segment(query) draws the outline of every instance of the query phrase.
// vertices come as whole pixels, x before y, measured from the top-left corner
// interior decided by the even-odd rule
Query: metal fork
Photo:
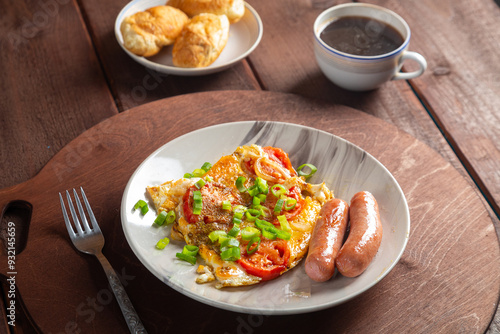
[[[77,193],[73,188],[73,193],[80,217],[80,220],[75,210],[69,191],[65,190],[68,204],[74,224],[76,228],[76,233],[68,216],[62,195],[59,193],[60,200],[65,223],[70,237],[76,249],[82,252],[96,256],[100,262],[105,272],[112,290],[120,307],[129,329],[131,333],[147,333],[136,312],[128,296],[115,271],[102,253],[102,249],[105,241],[82,187],[80,187],[81,194],[92,225],[90,226]],[[82,224],[80,223],[81,218]]]

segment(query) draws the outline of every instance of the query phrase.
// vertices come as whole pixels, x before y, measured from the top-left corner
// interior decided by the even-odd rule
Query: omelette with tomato
[[[300,175],[293,167],[287,154],[281,148],[252,145],[239,147],[230,155],[224,156],[196,177],[188,177],[147,188],[158,213],[173,210],[176,218],[171,230],[171,238],[184,241],[189,245],[197,246],[205,264],[198,267],[198,283],[216,281],[216,288],[251,285],[276,278],[297,265],[307,252],[312,231],[323,203],[334,196],[324,183],[313,185],[306,182],[306,177]]]

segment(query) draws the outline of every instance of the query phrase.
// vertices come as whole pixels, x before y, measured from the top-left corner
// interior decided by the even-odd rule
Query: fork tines
[[[82,187],[80,187],[81,194],[92,225],[91,227],[85,215],[84,210],[77,192],[74,188],[73,193],[80,217],[79,219],[73,204],[70,193],[66,189],[66,196],[70,212],[75,226],[77,231],[75,232],[72,226],[71,222],[67,213],[63,198],[60,192],[59,195],[64,219],[70,236],[83,235],[86,233],[89,233],[93,231],[100,232],[100,229],[98,225],[94,215],[84,191]],[[83,230],[82,228],[82,224],[80,223],[80,218],[83,223]]]

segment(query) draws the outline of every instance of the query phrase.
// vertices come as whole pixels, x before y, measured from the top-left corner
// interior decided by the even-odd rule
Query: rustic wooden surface
[[[16,184],[31,178],[46,164],[51,157],[73,138],[104,119],[116,114],[117,109],[110,95],[100,67],[78,9],[72,4],[60,5],[53,0],[54,6],[43,7],[37,1],[20,1],[12,2],[1,0],[0,5],[2,11],[0,29],[1,35],[0,69],[2,76],[0,83],[1,98],[0,103],[0,162],[0,188]]]
[[[480,197],[498,233],[500,226],[498,219],[500,198],[499,141],[500,134],[497,109],[500,96],[500,56],[496,47],[500,42],[500,32],[495,28],[500,17],[500,7],[493,0],[469,1],[462,0],[424,1],[366,0],[395,10],[408,21],[412,29],[411,50],[423,53],[430,66],[423,76],[408,82],[390,82],[373,92],[353,93],[337,88],[324,77],[315,63],[312,46],[312,25],[316,16],[326,8],[349,0],[307,0],[285,1],[248,0],[264,21],[264,35],[261,43],[250,57],[224,72],[199,78],[188,78],[162,75],[145,69],[128,58],[114,39],[113,27],[116,16],[127,0],[98,1],[94,0],[69,1],[65,0],[25,0],[14,2],[0,0],[3,15],[0,26],[0,68],[3,74],[0,86],[0,188],[10,187],[33,178],[47,162],[69,142],[90,127],[122,111],[164,98],[201,91],[237,90],[265,90],[290,93],[320,99],[329,103],[350,106],[390,123],[410,134],[436,151],[459,172]],[[70,163],[77,163],[88,156],[83,145],[68,157]],[[500,316],[496,316],[489,330],[492,334],[500,332]],[[411,63],[404,66],[412,69]]]
[[[437,332],[441,331],[479,333],[486,329],[495,310],[495,305],[500,288],[500,250],[493,225],[478,196],[457,171],[434,151],[416,139],[383,121],[356,110],[287,94],[266,92],[227,91],[186,95],[172,98],[137,107],[103,122],[81,135],[58,153],[36,177],[17,186],[0,190],[0,207],[13,198],[23,199],[33,204],[33,213],[26,248],[18,258],[16,281],[28,309],[43,332],[62,332],[66,326],[73,326],[87,333],[118,332],[127,330],[116,303],[110,299],[106,280],[97,261],[90,256],[80,254],[72,247],[61,217],[57,193],[68,188],[83,186],[106,238],[105,254],[118,271],[124,274],[127,290],[146,327],[151,333],[174,332],[205,332],[216,326],[222,332],[235,332],[243,319],[261,333],[273,333],[277,330],[311,329],[315,332]],[[241,120],[281,120],[285,112],[289,122],[311,126],[341,136],[371,153],[390,170],[399,182],[408,200],[412,222],[411,237],[404,255],[391,273],[368,292],[340,306],[312,314],[270,317],[245,315],[216,309],[191,300],[174,291],[148,272],[134,256],[125,239],[121,228],[119,210],[123,190],[136,167],[159,146],[187,132],[210,125]],[[88,155],[76,164],[72,155],[84,147]],[[207,104],[207,118],[196,117],[199,104]],[[0,258],[2,274],[9,272],[5,258]],[[97,302],[94,313],[88,302],[88,298]],[[166,124],[178,124],[169,131],[163,131]],[[240,115],[233,113],[236,106],[242,110]]]

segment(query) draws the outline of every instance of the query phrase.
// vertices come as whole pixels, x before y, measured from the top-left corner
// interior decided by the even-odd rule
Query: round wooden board
[[[416,139],[381,120],[354,109],[287,94],[256,91],[219,91],[174,97],[140,106],[106,120],[82,134],[58,153],[36,177],[22,184],[0,191],[0,207],[4,207],[9,201],[23,199],[34,205],[26,247],[16,260],[16,281],[25,304],[36,322],[44,332],[60,333],[70,329],[80,329],[85,333],[111,333],[126,332],[127,328],[117,305],[110,293],[105,276],[96,259],[78,252],[72,246],[66,231],[59,205],[58,192],[82,185],[93,204],[94,212],[106,238],[105,254],[122,278],[131,299],[150,333],[175,332],[198,333],[216,330],[221,333],[332,332],[340,333],[457,332],[475,333],[485,331],[495,311],[500,288],[499,247],[494,227],[480,199],[463,177],[437,153]],[[147,156],[163,144],[181,135],[200,128],[216,124],[244,120],[266,120],[290,122],[317,128],[341,137],[361,147],[383,163],[399,182],[408,200],[411,218],[411,232],[408,245],[401,260],[389,275],[371,289],[353,300],[334,308],[312,313],[289,316],[271,316],[239,314],[214,308],[192,300],[171,289],[151,274],[137,259],[126,242],[121,227],[119,211],[123,191],[132,173]],[[5,255],[1,259],[2,274],[9,272]]]

